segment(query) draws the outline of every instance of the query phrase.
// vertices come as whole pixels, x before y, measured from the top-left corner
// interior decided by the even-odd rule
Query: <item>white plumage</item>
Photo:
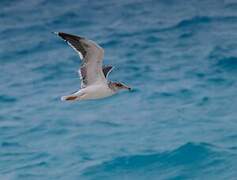
[[[63,96],[60,100],[77,100],[94,99],[103,98],[114,94],[120,89],[132,89],[122,83],[110,82],[107,79],[107,75],[112,71],[112,66],[103,66],[103,62],[104,52],[103,48],[94,42],[86,39],[82,37],[69,34],[61,32],[54,32],[59,36],[65,40],[79,55],[82,61],[82,64],[78,71],[81,81],[81,89],[71,95]]]

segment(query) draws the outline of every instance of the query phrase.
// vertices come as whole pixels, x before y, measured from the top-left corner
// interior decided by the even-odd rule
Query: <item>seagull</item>
[[[81,82],[81,88],[76,92],[69,95],[63,96],[61,98],[62,101],[74,101],[79,100],[98,99],[103,98],[114,95],[120,90],[125,89],[130,91],[131,89],[130,87],[120,82],[113,82],[108,80],[108,75],[113,70],[113,66],[106,65],[108,66],[103,65],[104,49],[97,44],[93,41],[80,36],[78,36],[62,32],[53,32],[60,37],[70,45],[79,55],[82,62],[78,72]]]

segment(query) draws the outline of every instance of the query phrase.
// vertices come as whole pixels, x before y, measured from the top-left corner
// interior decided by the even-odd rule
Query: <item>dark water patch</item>
[[[14,158],[21,157],[29,158],[36,157],[34,156],[38,153],[33,152],[29,152],[25,151],[23,152],[18,150],[16,153],[16,151],[10,152],[11,151],[7,152],[2,152],[1,155],[3,157],[10,157]]]
[[[169,154],[168,158],[172,163],[177,164],[181,164],[179,165],[185,164],[183,165],[187,164],[198,163],[209,156],[212,155],[216,154],[215,151],[211,151],[213,150],[211,149],[215,147],[211,145],[206,143],[194,144],[196,143],[188,143],[184,145],[173,151],[168,153]],[[186,157],[184,155],[186,154],[190,154]]]
[[[129,52],[126,52],[126,57],[129,58],[134,57],[136,55],[135,52],[131,52],[133,51]]]
[[[98,177],[107,179],[120,176],[127,175],[126,177],[133,177],[140,174],[145,173],[152,174],[152,177],[161,177],[165,174],[169,178],[169,172],[167,175],[167,171],[177,171],[175,176],[182,176],[187,175],[190,173],[185,173],[180,170],[184,168],[188,171],[191,169],[195,172],[202,171],[202,168],[208,168],[207,164],[216,161],[214,166],[219,166],[222,161],[219,157],[220,153],[216,152],[215,148],[211,145],[204,143],[197,144],[193,143],[188,143],[172,151],[160,153],[153,154],[139,155],[135,155],[119,157],[92,167],[87,168],[83,173],[83,177]]]
[[[166,164],[173,164],[188,165],[196,162],[199,163],[199,162],[205,160],[202,158],[208,157],[208,155],[213,153],[215,152],[211,152],[209,148],[210,148],[209,145],[205,143],[201,144],[188,143],[172,151],[157,154],[147,155],[138,155],[123,157],[118,158],[108,162],[102,164],[107,166],[104,167],[110,168],[112,166],[120,166],[126,168],[131,168],[131,169],[135,166],[136,168],[143,167],[143,165],[147,165],[159,162],[163,162]],[[185,155],[190,154],[187,156]]]
[[[45,152],[34,152],[34,156],[32,156],[31,160],[45,159],[46,159],[50,158],[50,154]]]
[[[10,7],[10,6],[15,4],[17,1],[15,0],[10,1],[6,0],[1,0],[0,6],[1,8]]]
[[[188,19],[182,20],[174,25],[166,28],[160,29],[156,32],[160,32],[173,30],[187,28],[191,28],[196,27],[202,25],[206,25],[210,26],[211,23],[216,22],[221,23],[223,22],[228,23],[232,23],[237,22],[237,17],[235,16],[225,16],[227,17],[217,16],[212,17],[206,16],[195,16]]]
[[[64,135],[68,133],[70,131],[64,128],[60,128],[62,129],[53,129],[48,131],[47,134],[52,136],[53,135]],[[59,100],[59,98],[56,99]]]
[[[17,147],[21,147],[19,143],[13,142],[2,142],[1,145],[2,149],[3,148],[15,147],[13,148]]]
[[[233,142],[236,142],[237,140],[237,133],[235,132],[229,132],[229,134],[224,136],[224,137],[221,138],[221,142],[222,141],[229,143],[228,148],[231,152],[237,154],[236,151],[237,153],[236,149],[237,151],[237,145],[234,143],[233,145]]]
[[[211,77],[213,78],[208,78],[207,81],[208,82],[213,85],[217,86],[218,87],[223,86],[225,88],[232,86],[234,83],[234,81],[230,80],[220,77]]]
[[[228,0],[225,4],[225,8],[232,9],[236,10],[237,8],[237,3],[235,2],[228,2]]]
[[[183,33],[178,37],[181,39],[185,39],[190,38],[194,35],[193,34],[192,32],[187,32],[189,33]]]
[[[8,15],[4,14],[6,13],[0,12],[0,17],[1,19],[6,17]]]
[[[176,94],[169,92],[153,92],[155,93],[151,93],[153,94],[149,96],[149,99],[164,98],[168,100],[167,98],[175,97],[173,96]]]
[[[209,21],[213,20],[209,17],[205,16],[195,16],[197,17],[193,17],[190,19],[180,21],[175,27],[176,28],[181,28],[195,25],[202,24],[207,24],[211,22]]]
[[[218,60],[217,65],[218,67],[225,70],[237,72],[237,57],[225,57],[223,58]]]
[[[0,95],[0,102],[5,103],[12,103],[17,101],[17,98],[13,96],[5,95]]]
[[[226,81],[225,79],[221,78],[209,78],[208,81],[218,83],[222,83]]]
[[[197,76],[195,77],[197,77],[201,79],[202,79],[206,76],[205,73],[199,72],[194,73],[196,72],[193,73]]]
[[[170,97],[174,95],[175,94],[173,94],[169,92],[162,92],[158,94],[162,95],[160,96],[166,97]]]
[[[235,51],[232,50],[235,49],[236,45],[234,44],[230,44],[232,45],[224,46],[215,46],[211,52],[209,53],[208,58],[210,61],[213,67],[215,67],[215,73],[218,74],[224,72],[236,72],[237,70],[237,59]]]
[[[230,150],[232,150],[236,151],[237,150],[237,146],[232,146],[234,147],[229,147]]]
[[[210,23],[212,19],[210,17],[204,16],[196,16],[185,20],[181,20],[181,21],[169,27],[163,28],[164,29],[159,29],[158,32],[162,32],[174,30],[179,29],[188,28],[196,26],[205,24],[209,24]]]
[[[210,97],[204,96],[206,97],[201,98],[201,100],[197,103],[199,107],[200,105],[201,107],[208,104],[210,101]]]
[[[20,167],[17,167],[7,171],[4,173],[8,172],[8,173],[12,172],[21,171],[28,171],[32,169],[40,169],[44,168],[45,169],[49,167],[49,166],[48,162],[44,161],[39,161],[41,162],[32,163],[28,164],[27,162],[27,164]]]
[[[175,94],[176,97],[183,98],[191,98],[194,94],[194,92],[190,89],[183,88],[183,89],[178,90]]]
[[[228,54],[230,53],[231,49],[231,48],[220,46],[215,46],[211,51],[208,56],[209,59],[211,59],[215,60],[221,58],[222,58]]]
[[[145,42],[150,43],[159,43],[160,40],[161,42],[161,38],[158,37],[153,35],[149,35],[151,36],[146,37]]]
[[[112,128],[120,127],[120,125],[118,123],[106,121],[97,121],[99,122],[95,122],[95,124],[101,125],[105,127],[114,127]]]

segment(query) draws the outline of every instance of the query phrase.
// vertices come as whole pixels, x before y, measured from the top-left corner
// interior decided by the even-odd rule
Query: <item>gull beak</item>
[[[125,85],[124,84],[124,88],[130,91],[132,90],[132,88]]]

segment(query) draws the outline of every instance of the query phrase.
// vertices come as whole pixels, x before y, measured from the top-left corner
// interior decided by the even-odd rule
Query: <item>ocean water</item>
[[[41,0],[0,0],[0,13],[0,180],[7,180],[163,180],[208,179],[233,180],[237,179],[237,2],[233,0],[120,0],[116,1],[106,0],[95,1],[83,0],[59,0],[55,1]],[[99,43],[105,50],[104,63],[114,65],[115,69],[110,75],[111,80],[124,82],[133,88],[132,92],[122,92],[112,97],[103,99],[70,103],[60,101],[60,97],[77,90],[80,86],[77,70],[80,62],[76,53],[64,42],[54,35],[50,31],[62,31],[87,37]]]

